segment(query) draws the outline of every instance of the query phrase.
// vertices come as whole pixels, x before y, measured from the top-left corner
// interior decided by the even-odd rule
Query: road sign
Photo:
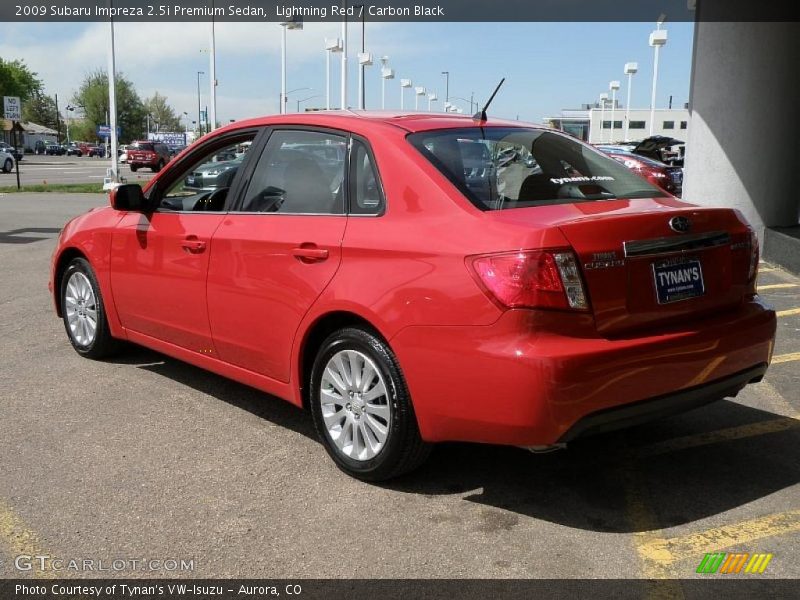
[[[4,96],[4,108],[5,118],[15,121],[21,120],[21,103],[19,97]]]
[[[96,130],[98,137],[103,138],[109,138],[111,134],[111,127],[108,125],[99,125]],[[116,129],[118,138],[121,134],[121,126],[117,126]]]

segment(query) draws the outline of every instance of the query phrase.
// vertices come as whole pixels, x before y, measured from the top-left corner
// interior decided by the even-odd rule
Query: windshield
[[[566,136],[545,130],[521,128],[472,127],[463,129],[427,131],[409,135],[408,140],[473,203],[482,210],[493,210],[620,198],[664,197],[664,193],[607,156]]]
[[[130,149],[135,150],[146,151],[150,151],[150,152],[154,151],[154,147],[152,143],[143,143],[137,142],[128,147]]]

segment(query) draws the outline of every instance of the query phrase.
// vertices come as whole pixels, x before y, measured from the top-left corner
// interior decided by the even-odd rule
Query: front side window
[[[294,214],[344,214],[344,181],[347,147],[347,139],[343,136],[328,133],[294,130],[278,130],[271,135],[257,163],[241,207],[242,212],[256,212]]]
[[[665,194],[601,152],[565,136],[545,130],[520,128],[473,127],[459,130],[439,130],[410,134],[409,141],[473,203],[482,210],[496,210],[521,207],[623,198],[661,197]]]
[[[188,167],[182,171],[162,196],[159,209],[164,210],[195,211],[220,211],[224,208],[228,191],[232,185],[234,177],[242,166],[255,133],[249,133],[223,146],[210,149],[199,157]]]

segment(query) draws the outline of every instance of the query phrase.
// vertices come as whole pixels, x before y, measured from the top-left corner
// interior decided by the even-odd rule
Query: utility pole
[[[58,103],[58,96],[56,92],[55,97],[56,120],[57,142],[57,144],[60,144],[60,123]]]

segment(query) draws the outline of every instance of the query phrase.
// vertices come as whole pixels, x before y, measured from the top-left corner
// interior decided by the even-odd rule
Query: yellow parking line
[[[718,443],[748,438],[800,428],[800,420],[788,417],[780,417],[775,419],[701,433],[667,440],[639,448],[634,452],[638,458],[642,458],[656,456],[682,450]]]
[[[638,549],[641,556],[650,561],[663,567],[679,561],[697,556],[702,556],[707,552],[747,543],[766,538],[800,531],[800,509],[769,515],[730,525],[712,528],[701,532],[670,538],[654,538],[641,545]]]
[[[0,500],[0,544],[7,546],[13,558],[20,555],[34,556],[47,554],[40,549],[38,537],[10,507]],[[34,567],[31,572],[37,577],[47,578],[53,576],[52,572],[45,572],[35,567],[37,563],[33,562],[31,566]]]
[[[758,290],[759,292],[767,290],[792,288],[796,287],[800,284],[794,283],[782,283],[778,284],[773,284],[758,286]]]
[[[795,309],[790,309],[776,312],[777,317],[783,317],[795,315],[800,314],[800,308],[793,308]]]
[[[787,362],[797,361],[800,360],[800,352],[796,352],[794,353],[790,353],[781,355],[773,356],[771,364],[779,364]]]

